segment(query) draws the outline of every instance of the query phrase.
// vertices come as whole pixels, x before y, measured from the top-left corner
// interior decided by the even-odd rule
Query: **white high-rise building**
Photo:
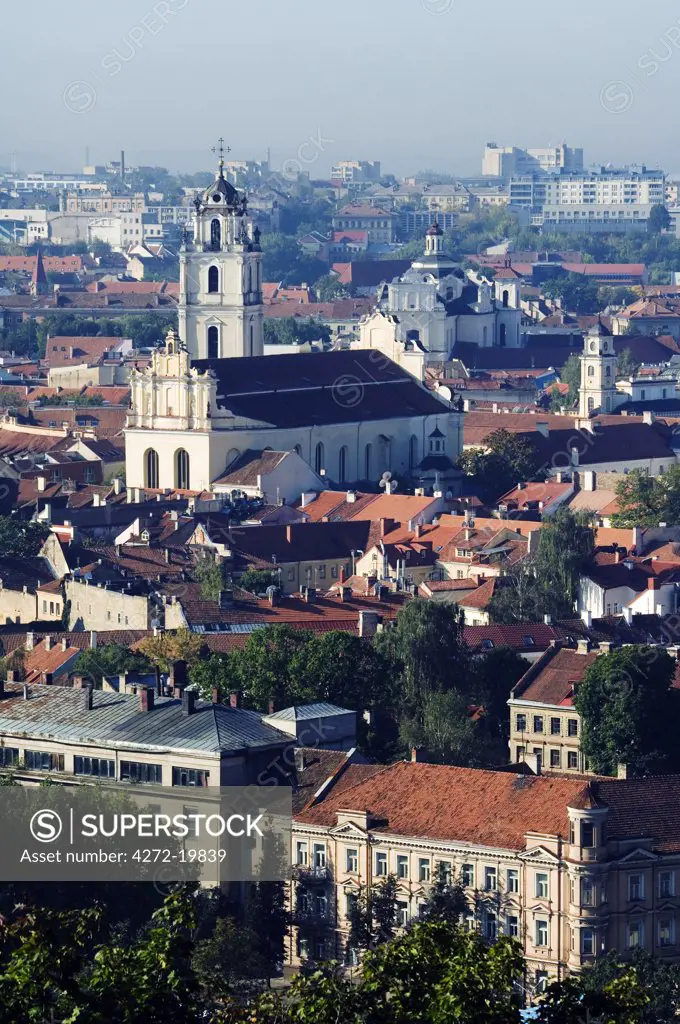
[[[583,171],[583,149],[570,147],[565,143],[555,146],[525,150],[514,146],[500,147],[494,142],[489,142],[485,148],[482,166],[482,175],[502,178],[506,180],[513,176],[534,173],[552,174],[563,170],[572,171]]]

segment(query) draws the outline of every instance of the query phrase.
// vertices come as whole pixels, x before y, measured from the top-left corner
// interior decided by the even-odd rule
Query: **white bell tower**
[[[581,381],[579,391],[579,415],[585,418],[596,414],[613,412],[623,399],[616,388],[617,358],[614,349],[613,338],[607,334],[599,319],[584,338],[584,353],[580,356],[581,366]]]
[[[179,336],[192,359],[243,357],[263,355],[262,257],[259,228],[254,228],[247,210],[247,196],[236,189],[224,176],[223,140],[220,140],[220,157],[216,179],[209,188],[195,199],[194,240],[183,242],[180,254]]]

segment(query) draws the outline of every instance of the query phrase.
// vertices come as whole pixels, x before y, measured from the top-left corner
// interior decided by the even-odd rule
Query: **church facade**
[[[262,256],[259,235],[248,217],[246,197],[224,179],[222,160],[214,183],[197,199],[193,242],[184,243],[181,254],[179,337],[170,332],[165,349],[154,352],[150,365],[131,374],[131,406],[126,429],[126,480],[128,488],[203,491],[211,488],[243,454],[267,450],[296,451],[329,486],[381,483],[387,473],[409,485],[448,488],[455,494],[462,475],[455,464],[462,448],[462,407],[445,389],[436,395],[384,353],[373,351],[263,356]]]
[[[520,277],[509,264],[499,272],[493,283],[465,272],[443,249],[443,232],[436,222],[427,231],[424,252],[401,277],[379,286],[377,308],[360,323],[360,340],[352,347],[378,350],[422,380],[427,368],[450,361],[457,342],[467,342],[484,347],[521,347]]]

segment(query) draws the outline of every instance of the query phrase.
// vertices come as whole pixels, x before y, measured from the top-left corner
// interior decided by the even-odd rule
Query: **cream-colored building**
[[[399,762],[388,767],[345,764],[294,817],[293,836],[295,919],[288,952],[293,965],[308,957],[354,961],[356,954],[348,947],[350,907],[360,890],[394,874],[398,883],[398,916],[401,926],[416,918],[440,869],[463,884],[470,904],[465,926],[479,930],[491,940],[503,933],[519,939],[527,961],[526,994],[528,999],[555,979],[581,970],[612,949],[624,956],[644,948],[665,960],[680,958],[680,832],[674,811],[680,792],[680,777],[633,781],[572,779]]]

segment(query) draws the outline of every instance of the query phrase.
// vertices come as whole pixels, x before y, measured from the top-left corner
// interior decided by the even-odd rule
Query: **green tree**
[[[50,534],[49,527],[37,522],[23,522],[7,516],[0,516],[0,549],[5,557],[10,557],[20,559],[33,559],[37,557],[44,542]]]
[[[228,699],[231,693],[239,689],[239,682],[235,675],[230,656],[213,653],[209,657],[196,660],[189,670],[189,679],[191,684],[197,688],[202,699],[212,702],[214,690],[218,691],[219,700],[224,701]]]
[[[591,556],[594,548],[594,533],[589,516],[583,513],[575,514],[562,506],[542,527],[535,556],[519,563],[503,579],[488,608],[493,622],[508,623],[524,621],[539,621],[546,613],[555,619],[573,616],[581,572]]]
[[[680,521],[680,466],[672,465],[664,473],[657,477],[650,476],[647,470],[633,470],[617,482],[616,491],[619,511],[612,516],[612,524],[618,528],[648,527],[658,526],[662,522],[672,524]]]
[[[651,207],[647,224],[649,233],[653,235],[659,235],[661,232],[669,230],[671,225],[671,217],[666,207],[661,204],[657,204]]]
[[[631,772],[637,775],[655,774],[671,768],[677,759],[676,748],[677,727],[680,721],[677,694],[671,690],[676,664],[662,648],[628,646],[599,657],[589,666],[575,696],[574,705],[582,720],[581,749],[598,774],[614,775],[619,764],[626,764]]]
[[[537,450],[531,440],[501,428],[490,433],[483,441],[481,447],[463,451],[457,463],[466,474],[475,478],[474,483],[484,499],[493,502],[512,488],[519,482],[536,479],[541,463]]]
[[[542,287],[542,292],[546,297],[561,300],[564,307],[571,312],[578,314],[593,314],[599,312],[598,297],[598,285],[583,274],[573,273],[566,273],[555,277],[545,282]]]
[[[125,672],[141,672],[148,671],[151,663],[141,655],[134,652],[127,647],[117,644],[109,644],[82,650],[76,660],[73,672],[91,682],[96,688],[100,689],[102,685],[102,677],[107,676],[116,676]]]
[[[580,359],[577,354],[572,354],[567,360],[559,374],[561,383],[568,385],[569,389],[567,395],[557,394],[553,397],[552,402],[553,406],[560,410],[563,407],[567,409],[573,408],[578,401],[581,376],[581,364]]]
[[[138,651],[153,665],[157,666],[167,672],[173,662],[185,661],[190,668],[201,656],[203,649],[203,642],[200,636],[187,629],[180,629],[174,632],[169,632],[143,638],[138,645]]]
[[[223,564],[209,557],[205,557],[199,560],[194,569],[194,575],[200,586],[201,597],[206,601],[219,602],[221,594],[225,587],[225,574]]]
[[[256,630],[249,636],[243,648],[231,653],[231,663],[238,689],[244,693],[248,706],[266,712],[270,702],[274,702],[278,709],[297,703],[307,703],[315,699],[315,693],[297,671],[298,659],[313,636],[312,632],[285,625],[275,625]]]
[[[461,884],[450,876],[450,872],[444,864],[438,864],[436,876],[427,897],[420,909],[420,920],[427,922],[439,922],[457,926],[469,909],[468,902],[465,891]]]
[[[326,633],[314,634],[300,654],[298,670],[317,700],[325,701],[362,712],[377,705],[388,706],[391,700],[391,681],[384,661],[376,647],[366,643],[359,637],[343,631],[331,631]]]
[[[418,712],[402,721],[400,733],[403,744],[408,749],[414,747],[426,750],[428,762],[471,767],[488,763],[485,739],[479,723],[471,715],[468,695],[457,690],[450,690],[446,692],[433,692],[425,694]]]
[[[640,364],[633,359],[631,348],[625,348],[619,356],[617,363],[617,376],[623,378],[627,378],[635,376],[640,368]]]
[[[256,594],[266,592],[267,588],[271,586],[279,586],[279,573],[274,571],[249,569],[242,573],[238,580],[238,585],[243,589],[251,593]]]
[[[348,292],[345,286],[341,284],[336,274],[327,274],[316,281],[315,288],[318,302],[329,302],[348,297]]]
[[[235,991],[245,998],[251,998],[270,976],[268,965],[259,952],[258,938],[252,929],[233,917],[218,917],[213,933],[209,938],[197,942],[192,961],[193,967],[206,999],[222,1002],[229,999]]]
[[[357,951],[373,949],[393,938],[398,926],[398,883],[395,875],[391,875],[370,887],[365,885],[350,903],[348,947]]]
[[[632,969],[635,973],[635,988],[641,988],[648,1000],[639,1006],[635,1024],[676,1024],[680,1011],[680,967],[676,964],[665,961],[653,956],[645,950],[636,950],[629,961],[624,964],[619,959],[616,951],[610,952],[580,976],[580,985],[587,997],[600,992],[611,991],[612,983],[627,979]]]
[[[395,686],[395,711],[413,715],[421,711],[425,696],[434,692],[444,692],[455,687],[458,678],[467,676],[469,656],[462,638],[462,623],[459,611],[446,604],[415,599],[400,609],[392,627],[376,636],[375,645],[388,662]]]

